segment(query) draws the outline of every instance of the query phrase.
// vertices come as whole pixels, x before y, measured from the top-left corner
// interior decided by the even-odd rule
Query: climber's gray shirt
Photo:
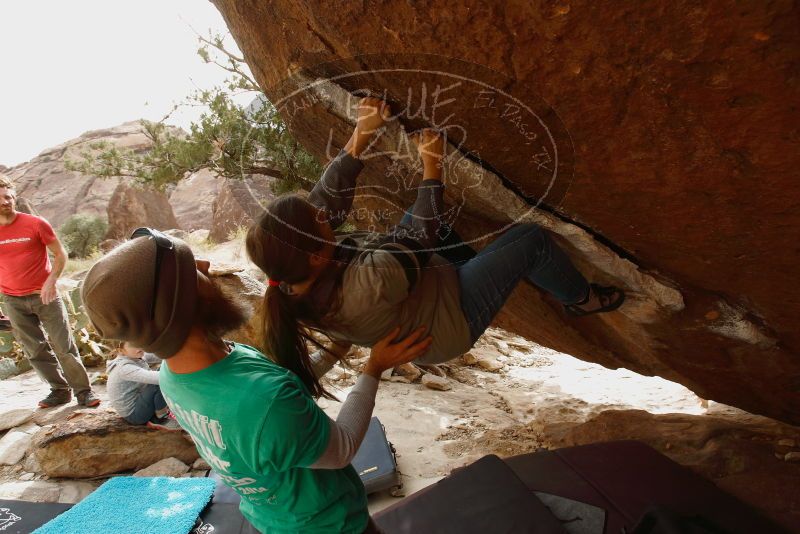
[[[373,247],[363,248],[345,236],[337,248],[336,257],[348,259],[349,263],[343,274],[341,287],[337,288],[340,306],[323,319],[324,330],[335,339],[370,348],[396,326],[401,326],[401,337],[422,325],[433,338],[431,348],[416,361],[424,363],[441,363],[467,352],[472,346],[471,334],[461,306],[458,274],[453,266],[443,258],[432,252],[436,244],[440,223],[436,214],[444,213],[443,186],[436,180],[423,180],[418,189],[417,199],[412,209],[412,227],[397,226],[392,234],[372,239]],[[343,150],[331,163],[309,196],[311,202],[329,213],[329,220],[334,228],[345,220],[351,208],[358,175],[364,164]]]

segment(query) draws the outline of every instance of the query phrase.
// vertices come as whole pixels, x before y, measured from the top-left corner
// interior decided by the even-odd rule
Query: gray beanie
[[[81,292],[83,303],[90,320],[97,331],[104,338],[124,341],[164,358],[172,357],[185,343],[194,321],[197,298],[197,271],[192,251],[184,241],[158,233],[160,239],[168,239],[172,245],[171,249],[160,247],[155,238],[148,236],[135,238],[118,246],[97,262],[86,275]],[[161,254],[160,264],[157,271],[157,253]]]

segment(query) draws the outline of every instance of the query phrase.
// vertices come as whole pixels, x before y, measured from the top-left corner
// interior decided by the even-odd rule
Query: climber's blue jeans
[[[473,343],[483,334],[519,282],[524,278],[553,295],[561,304],[572,304],[584,300],[589,293],[589,283],[574,266],[569,258],[544,229],[534,223],[524,223],[513,226],[489,245],[477,253],[462,241],[455,231],[443,232],[445,237],[440,240],[438,254],[451,262],[457,269],[461,291],[461,306],[468,323]],[[402,222],[406,224],[410,223],[410,216],[406,215]]]

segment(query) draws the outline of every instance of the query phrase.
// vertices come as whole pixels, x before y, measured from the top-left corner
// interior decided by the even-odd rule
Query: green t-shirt
[[[361,533],[366,528],[368,517],[366,494],[362,483],[352,466],[341,469],[308,469],[321,455],[327,446],[330,431],[328,419],[296,375],[272,362],[252,347],[237,344],[228,356],[203,370],[185,375],[170,372],[167,359],[160,372],[160,388],[170,408],[181,425],[192,437],[201,456],[241,498],[240,511],[260,532]]]

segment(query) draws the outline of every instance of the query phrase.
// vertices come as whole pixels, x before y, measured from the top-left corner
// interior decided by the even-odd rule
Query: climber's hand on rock
[[[421,131],[411,135],[411,139],[416,145],[424,167],[423,174],[423,179],[441,179],[442,160],[445,152],[445,140],[442,134],[430,128],[427,128]]]
[[[378,98],[372,97],[365,97],[360,100],[358,107],[358,115],[356,128],[359,132],[371,135],[381,127],[391,117],[391,110],[388,103]]]
[[[368,146],[374,133],[380,129],[391,116],[391,110],[388,103],[378,98],[372,97],[365,97],[359,101],[357,122],[353,134],[344,149],[354,157],[359,157]]]

